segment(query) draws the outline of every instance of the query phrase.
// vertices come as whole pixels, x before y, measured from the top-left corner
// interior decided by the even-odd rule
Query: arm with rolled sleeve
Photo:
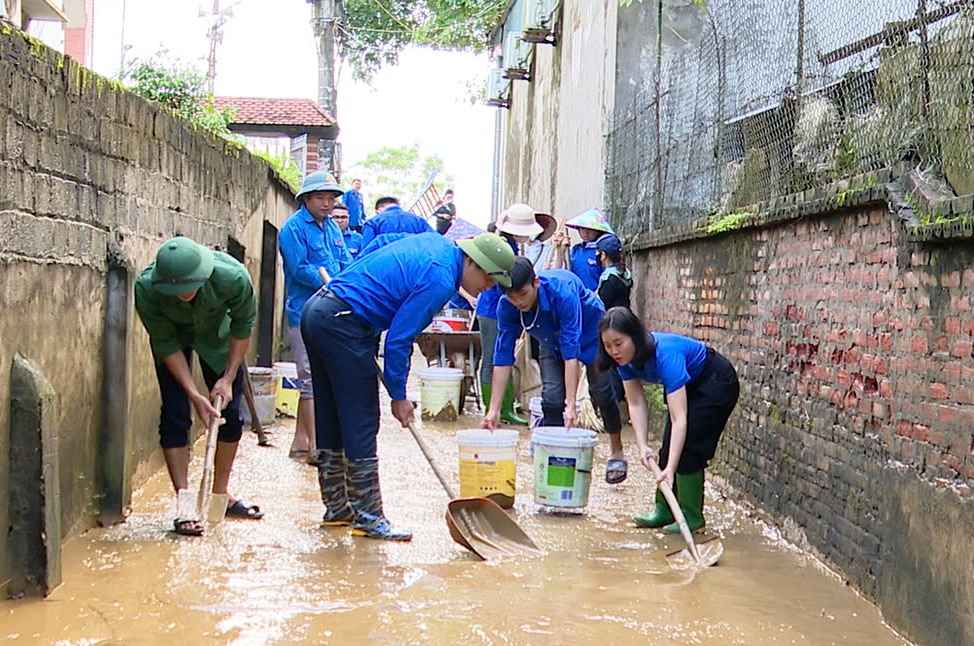
[[[384,356],[385,360],[384,373],[385,381],[390,397],[394,400],[406,400],[406,383],[413,343],[455,292],[455,277],[443,266],[435,266],[415,283],[423,286],[413,292],[402,304],[393,318],[386,334]]]
[[[321,286],[323,282],[318,272],[318,267],[309,261],[308,246],[303,234],[296,226],[284,226],[279,234],[278,245],[285,267],[285,274],[295,282],[313,290]]]

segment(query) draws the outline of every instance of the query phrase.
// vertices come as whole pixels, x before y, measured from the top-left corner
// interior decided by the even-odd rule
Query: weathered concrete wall
[[[672,243],[643,241],[633,263],[636,280],[634,303],[650,328],[678,332],[702,339],[732,359],[742,380],[741,400],[722,441],[713,469],[729,487],[763,510],[795,540],[822,556],[879,606],[891,624],[923,644],[974,643],[974,561],[968,538],[974,530],[974,454],[974,363],[971,359],[974,346],[974,246],[969,239],[944,245],[910,242],[901,226],[882,203],[876,203],[840,213],[806,214],[806,218]]]
[[[102,361],[108,259],[110,247],[134,276],[151,260],[160,243],[178,232],[214,248],[227,249],[230,237],[246,247],[245,262],[257,283],[264,220],[278,227],[294,208],[292,192],[274,176],[268,165],[239,148],[201,131],[8,27],[0,27],[0,231],[0,340],[0,403],[9,401],[9,366],[17,351],[37,365],[59,393],[60,483],[62,522],[66,535],[90,526],[99,507],[99,436],[104,418]],[[132,377],[131,393],[125,393],[131,430],[131,475],[145,473],[141,467],[157,449],[158,393],[146,336],[133,312],[128,322]],[[0,405],[0,435],[8,432],[8,405]],[[280,311],[282,286],[273,295]]]
[[[603,140],[614,92],[613,79],[616,5],[616,0],[564,0],[562,10],[560,39],[556,45],[536,45],[530,81],[513,81],[511,105],[506,121],[503,168],[503,202],[525,201],[540,210],[550,210],[562,221],[591,206],[602,207],[605,162]]]

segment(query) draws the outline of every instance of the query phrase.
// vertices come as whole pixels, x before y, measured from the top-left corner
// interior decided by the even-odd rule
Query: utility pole
[[[208,59],[208,69],[207,73],[208,89],[210,95],[214,94],[216,70],[216,57],[217,45],[222,42],[223,28],[229,17],[232,17],[232,6],[238,4],[239,0],[232,5],[221,10],[220,5],[220,0],[213,0],[212,11],[208,14],[201,8],[199,12],[199,17],[207,17],[209,20],[209,26],[207,32],[207,37],[210,42],[210,49]]]
[[[338,17],[336,9],[337,4],[336,0],[307,0],[314,3],[313,29],[317,40],[318,58],[318,104],[326,112],[337,119],[337,107],[335,81],[335,34]],[[334,140],[320,139],[318,143],[318,168],[332,172],[336,169],[335,144]]]

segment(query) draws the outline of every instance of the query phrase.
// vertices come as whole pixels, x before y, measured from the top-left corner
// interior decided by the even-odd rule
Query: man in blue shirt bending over
[[[300,390],[295,434],[291,445],[290,456],[297,459],[306,459],[314,455],[314,409],[312,403],[314,397],[310,367],[300,331],[301,312],[310,295],[323,284],[318,269],[323,267],[332,277],[352,261],[339,226],[330,217],[335,205],[336,198],[343,194],[333,175],[322,171],[309,174],[304,180],[301,189],[296,197],[301,206],[282,226],[277,240],[283,261],[286,293],[285,308],[288,332],[297,368]]]
[[[601,414],[605,429],[610,438],[611,454],[606,466],[606,481],[613,485],[626,479],[628,466],[625,459],[621,439],[621,420],[607,373],[601,372],[594,366],[599,345],[598,324],[605,311],[602,303],[594,293],[585,287],[577,276],[566,270],[555,269],[543,271],[536,276],[530,259],[518,257],[511,272],[511,287],[501,286],[504,293],[497,306],[498,334],[494,352],[491,401],[482,426],[492,429],[498,425],[504,391],[513,370],[515,343],[523,330],[539,341],[540,347],[543,425],[572,428],[576,422],[576,399],[581,367],[585,365],[591,399]]]
[[[376,204],[376,215],[366,220],[362,230],[362,248],[368,245],[370,241],[378,235],[390,233],[423,233],[433,231],[426,220],[410,212],[403,210],[395,198],[380,198]]]
[[[355,535],[392,540],[411,540],[411,533],[394,527],[384,516],[379,486],[376,436],[379,428],[378,376],[374,359],[375,337],[386,329],[384,381],[392,400],[391,411],[405,428],[413,419],[413,404],[406,397],[406,381],[414,341],[461,286],[474,296],[496,283],[508,286],[515,255],[508,244],[493,233],[453,242],[433,232],[398,240],[362,257],[310,298],[302,315],[302,333],[309,354],[315,394],[319,481],[325,509],[324,525],[351,525]]]

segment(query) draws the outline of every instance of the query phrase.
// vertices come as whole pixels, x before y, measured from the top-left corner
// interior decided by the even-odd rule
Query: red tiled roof
[[[310,99],[292,99],[241,97],[214,97],[215,107],[229,106],[236,109],[236,114],[232,120],[233,124],[284,126],[328,127],[337,125],[336,120]]]

